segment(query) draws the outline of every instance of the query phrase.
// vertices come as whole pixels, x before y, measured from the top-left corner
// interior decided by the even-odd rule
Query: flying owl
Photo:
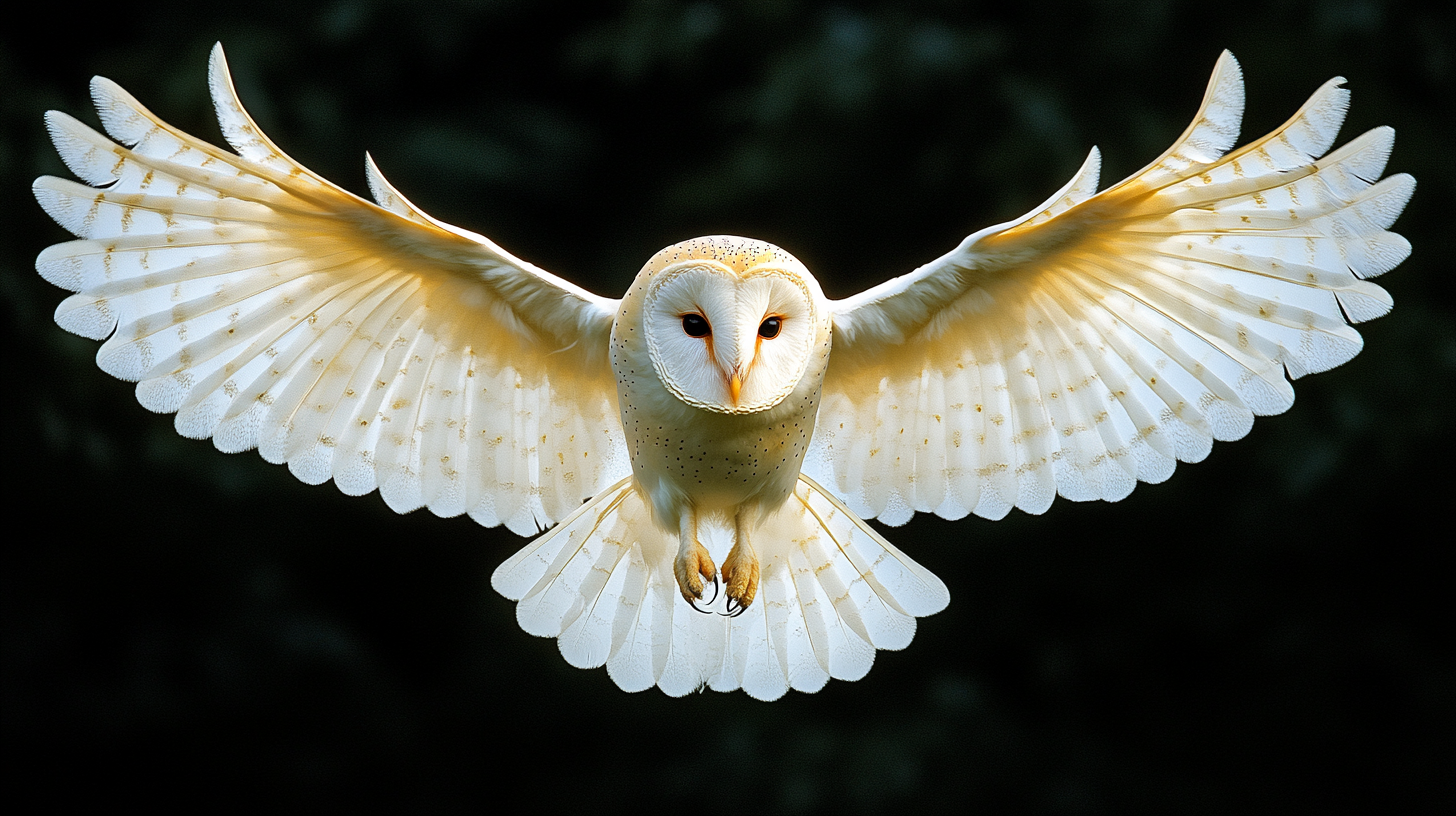
[[[136,385],[142,406],[174,415],[177,432],[232,452],[254,448],[311,485],[331,480],[347,495],[374,492],[401,514],[420,507],[537,537],[494,571],[493,587],[517,603],[518,622],[530,634],[555,637],[569,664],[605,668],[620,688],[682,695],[706,687],[768,699],[866,675],[877,649],[905,648],[917,622],[948,604],[947,587],[864,521],[901,525],[917,511],[952,518],[1045,512],[1055,498],[1115,501],[1249,431],[1254,416],[1282,413],[1294,401],[1290,379],[1345,363],[1363,344],[1352,324],[1385,314],[1393,302],[1371,279],[1407,257],[1409,242],[1388,230],[1415,188],[1408,174],[1379,180],[1394,140],[1391,128],[1373,129],[1328,155],[1349,101],[1340,77],[1325,84],[1276,132],[1232,152],[1244,106],[1240,67],[1224,52],[1193,123],[1159,159],[1099,194],[1096,148],[1069,183],[1026,216],[978,231],[923,267],[845,300],[827,300],[813,274],[784,249],[746,237],[704,236],[652,255],[621,300],[600,297],[514,256],[487,238],[430,218],[391,186],[366,156],[372,204],[317,176],[277,149],[240,106],[219,45],[211,54],[210,87],[229,153],[167,125],[108,79],[90,86],[108,139],[61,112],[47,113],[47,127],[64,162],[85,184],[44,176],[33,184],[40,206],[77,238],[39,253],[38,273],[72,292],[54,315],[61,328],[100,340],[99,367]]]

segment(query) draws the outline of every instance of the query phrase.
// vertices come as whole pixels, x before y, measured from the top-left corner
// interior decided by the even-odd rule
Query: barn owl
[[[742,690],[765,701],[866,675],[877,649],[905,648],[921,618],[948,604],[947,587],[865,522],[903,523],[917,511],[952,518],[1045,512],[1055,498],[1117,500],[1248,431],[1254,416],[1281,413],[1293,403],[1290,379],[1342,364],[1362,347],[1351,324],[1388,312],[1392,299],[1368,279],[1396,266],[1411,247],[1389,229],[1415,188],[1406,174],[1380,180],[1394,132],[1380,127],[1329,153],[1349,100],[1339,77],[1326,83],[1277,131],[1231,153],[1244,106],[1241,72],[1224,52],[1193,123],[1160,158],[1100,193],[1096,148],[1066,186],[1025,216],[977,232],[923,267],[844,300],[827,300],[813,274],[784,249],[746,237],[710,236],[677,243],[651,257],[620,301],[598,296],[514,256],[488,238],[435,220],[398,193],[366,156],[370,203],[313,174],[275,147],[240,106],[219,45],[211,55],[210,88],[230,153],[166,125],[110,80],[95,78],[92,91],[107,138],[61,112],[47,113],[47,127],[64,162],[85,184],[44,176],[33,184],[38,203],[77,239],[41,251],[37,271],[72,294],[55,313],[61,328],[100,340],[99,367],[131,382],[144,407],[174,415],[177,432],[232,452],[254,448],[304,481],[360,495],[376,491],[399,513],[422,507],[536,537],[492,575],[528,633],[555,638],[571,665],[603,667],[622,690]]]

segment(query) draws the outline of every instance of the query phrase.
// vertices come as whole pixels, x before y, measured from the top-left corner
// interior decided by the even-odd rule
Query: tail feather
[[[555,637],[566,661],[583,669],[606,665],[610,678],[626,691],[640,691],[655,685],[671,696],[680,696],[707,687],[723,692],[741,688],[756,699],[775,700],[790,690],[816,692],[832,678],[855,681],[868,673],[876,649],[902,649],[913,638],[916,617],[932,614],[945,607],[950,596],[940,580],[893,547],[819,485],[803,475],[787,504],[750,534],[762,564],[759,597],[740,617],[727,617],[724,597],[701,605],[709,614],[697,612],[681,599],[671,570],[677,539],[653,525],[649,507],[630,478],[611,486],[502,564],[491,579],[495,589],[518,602],[518,622],[532,635]],[[699,533],[714,559],[721,564],[734,542],[727,526],[706,524]]]

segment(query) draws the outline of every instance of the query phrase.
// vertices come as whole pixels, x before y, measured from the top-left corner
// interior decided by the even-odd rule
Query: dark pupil
[[[682,316],[682,325],[686,334],[693,337],[703,337],[708,336],[711,332],[710,326],[704,317],[695,313]]]
[[[764,320],[761,324],[758,332],[760,336],[766,339],[771,339],[775,337],[779,334],[781,327],[781,319],[777,317],[771,317]]]

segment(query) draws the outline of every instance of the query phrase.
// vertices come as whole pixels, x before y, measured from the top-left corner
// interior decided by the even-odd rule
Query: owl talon
[[[718,587],[718,571],[705,547],[694,539],[686,540],[674,562],[674,573],[680,590],[685,600],[691,604],[702,599],[705,582],[711,580]],[[718,592],[716,588],[713,600],[716,600]]]
[[[740,534],[738,541],[728,555],[722,567],[723,577],[730,615],[734,617],[741,614],[754,601],[760,581],[760,562],[745,535]]]
[[[748,606],[738,603],[737,600],[730,597],[726,604],[727,611],[719,614],[726,617],[733,618],[741,616],[746,610]]]
[[[714,583],[714,594],[713,598],[705,602],[706,606],[711,606],[716,600],[720,591],[720,584],[716,575],[713,579]],[[712,614],[711,610],[700,608],[697,604],[696,599],[688,599],[690,606],[696,611],[705,614]]]

